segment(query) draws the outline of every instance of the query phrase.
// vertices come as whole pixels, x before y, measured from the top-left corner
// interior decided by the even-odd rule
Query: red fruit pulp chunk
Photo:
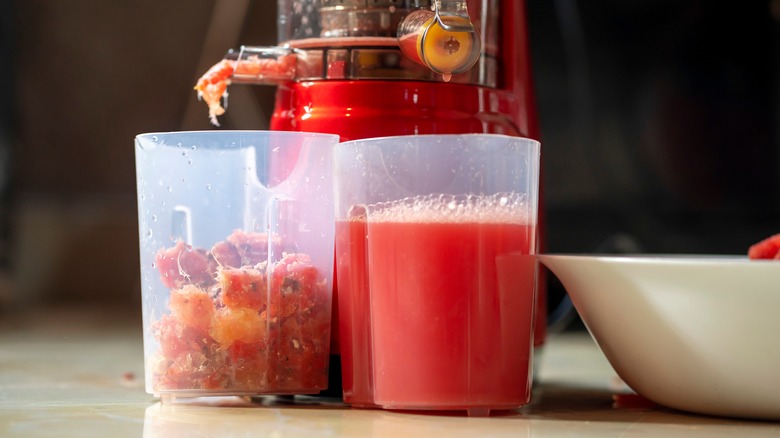
[[[184,288],[171,291],[168,305],[172,314],[181,325],[197,328],[203,331],[207,330],[211,323],[215,312],[215,306],[208,292],[193,285],[185,285]]]
[[[269,239],[266,233],[249,233],[238,230],[207,252],[200,248],[194,249],[181,242],[157,253],[156,260],[163,282],[171,289],[168,304],[170,314],[162,316],[152,327],[161,347],[152,374],[153,386],[159,390],[211,389],[256,392],[293,392],[323,388],[327,382],[328,348],[330,325],[328,299],[330,286],[307,254],[282,253],[283,247],[278,237]],[[283,254],[281,259],[274,263],[267,263],[269,252],[275,259]]]
[[[257,269],[246,268],[240,269],[227,268],[219,271],[218,276],[219,283],[222,289],[221,296],[222,301],[227,307],[234,308],[238,308],[243,307],[257,310],[261,310],[265,306],[266,294],[266,289],[265,272]]]
[[[749,259],[780,259],[780,233],[778,233],[760,241],[751,246],[748,251],[748,255]]]
[[[233,368],[235,386],[240,389],[245,389],[249,390],[267,386],[267,371],[266,346],[264,342],[260,342],[248,344],[240,341],[235,341],[228,349],[228,356],[230,360],[229,366]]]
[[[156,335],[160,342],[160,348],[163,357],[168,359],[173,360],[184,353],[201,352],[207,350],[213,341],[209,335],[205,330],[194,327],[183,325],[171,315],[164,315],[156,325]]]
[[[233,342],[238,341],[249,344],[264,341],[266,336],[266,322],[262,315],[256,310],[245,308],[241,308],[233,309],[226,307],[219,310],[215,315],[212,326],[209,332],[212,337],[224,348],[230,346]]]
[[[202,249],[193,249],[187,245],[183,241],[179,241],[174,247],[158,251],[155,257],[155,261],[157,268],[161,275],[161,279],[164,285],[169,288],[180,288],[186,284],[194,284],[202,286],[207,286],[214,283],[212,272],[216,269],[206,251]]]
[[[218,265],[223,267],[240,268],[242,264],[242,259],[236,247],[232,244],[225,241],[221,241],[214,245],[211,250],[211,254]]]
[[[269,236],[265,233],[248,233],[241,230],[237,230],[227,237],[227,241],[235,247],[241,259],[241,266],[252,266],[267,260],[269,248]],[[274,251],[281,247],[278,238],[270,237],[271,250]]]

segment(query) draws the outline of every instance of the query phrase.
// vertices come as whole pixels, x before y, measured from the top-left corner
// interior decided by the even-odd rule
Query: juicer
[[[201,80],[196,88],[209,106],[213,122],[222,111],[221,98],[228,83],[268,84],[277,86],[275,105],[270,123],[271,130],[331,133],[339,135],[342,141],[398,135],[471,133],[494,133],[538,139],[539,133],[531,73],[531,62],[528,43],[525,0],[278,0],[278,47],[243,46],[238,50],[229,51],[222,63],[214,66]],[[544,342],[546,330],[546,286],[543,269],[538,269],[534,345],[539,346]],[[339,353],[337,322],[334,326],[333,353]],[[541,193],[539,227],[543,227]],[[541,230],[538,242],[544,242]]]

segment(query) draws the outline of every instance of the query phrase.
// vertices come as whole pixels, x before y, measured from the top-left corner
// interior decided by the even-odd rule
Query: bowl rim
[[[702,265],[716,264],[721,265],[745,265],[764,266],[774,264],[780,265],[780,260],[760,259],[749,259],[747,255],[693,254],[643,254],[639,253],[625,254],[607,254],[595,253],[591,254],[577,253],[545,253],[536,255],[543,264],[547,260],[571,260],[631,264]]]

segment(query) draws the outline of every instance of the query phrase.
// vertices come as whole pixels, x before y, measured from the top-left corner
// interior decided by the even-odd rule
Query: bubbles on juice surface
[[[537,221],[526,194],[510,192],[490,195],[457,195],[433,194],[406,198],[394,201],[367,205],[368,222],[438,223],[490,223],[533,224]]]

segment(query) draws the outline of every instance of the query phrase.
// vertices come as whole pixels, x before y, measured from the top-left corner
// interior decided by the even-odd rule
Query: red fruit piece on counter
[[[749,259],[771,259],[780,260],[780,233],[779,233],[760,241],[751,246],[748,251],[748,255]]]

